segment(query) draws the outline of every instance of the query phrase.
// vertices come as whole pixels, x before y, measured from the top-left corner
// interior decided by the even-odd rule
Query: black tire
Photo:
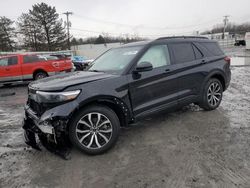
[[[208,111],[216,109],[220,104],[222,99],[223,93],[223,87],[221,83],[218,79],[214,78],[211,78],[211,79],[207,81],[203,90],[202,95],[201,101],[199,105],[203,109]],[[211,92],[212,90],[214,91],[212,92]],[[214,88],[214,90],[212,89]],[[214,97],[216,98],[213,98]]]
[[[119,119],[114,111],[106,106],[94,105],[83,109],[76,114],[72,119],[69,126],[69,137],[72,144],[82,151],[88,154],[94,155],[101,154],[108,150],[114,146],[118,138],[120,131],[120,123]],[[100,122],[98,120],[97,114],[101,114]],[[93,124],[92,129],[85,124],[86,123],[89,125]],[[103,124],[104,120],[111,123]],[[103,134],[108,140],[107,142],[104,138]],[[89,117],[90,115],[91,119],[91,123],[90,124]],[[98,129],[98,125],[103,125]],[[76,131],[86,131],[83,133]],[[100,131],[108,131],[105,133]],[[113,131],[109,133],[110,129]],[[84,122],[83,124],[78,121]],[[96,127],[95,131],[93,127]],[[91,141],[92,138],[93,144]],[[95,119],[96,117],[96,121],[94,121]],[[98,147],[98,143],[100,147]],[[88,135],[90,136],[85,136]]]
[[[41,71],[36,73],[35,72],[34,79],[35,80],[37,80],[42,79],[47,77],[49,75],[45,72]]]

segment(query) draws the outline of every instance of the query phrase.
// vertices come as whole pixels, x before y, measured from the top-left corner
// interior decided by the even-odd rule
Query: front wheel
[[[213,110],[217,108],[220,104],[222,99],[223,92],[223,88],[221,83],[218,79],[214,78],[211,78],[206,84],[204,88],[202,96],[202,100],[200,104],[200,108],[201,107],[206,110]]]
[[[84,109],[79,112],[73,119],[70,125],[69,129],[69,133],[70,141],[77,147],[84,152],[88,154],[100,154],[106,151],[112,147],[116,142],[118,138],[120,130],[120,123],[118,118],[115,112],[111,109],[107,107],[103,106],[91,106]]]

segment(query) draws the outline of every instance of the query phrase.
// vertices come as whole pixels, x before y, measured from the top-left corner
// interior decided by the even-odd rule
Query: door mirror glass
[[[140,72],[151,71],[153,69],[153,65],[149,62],[140,62],[142,63],[138,64],[135,70],[135,72]]]

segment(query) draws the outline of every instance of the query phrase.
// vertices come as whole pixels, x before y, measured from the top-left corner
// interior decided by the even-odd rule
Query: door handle
[[[11,69],[9,68],[5,68],[6,71],[9,71]]]
[[[169,74],[171,71],[171,69],[165,69],[164,73],[162,74]]]
[[[206,62],[206,60],[202,60],[200,64],[205,64]]]
[[[165,72],[170,72],[172,70],[170,69],[165,69]]]

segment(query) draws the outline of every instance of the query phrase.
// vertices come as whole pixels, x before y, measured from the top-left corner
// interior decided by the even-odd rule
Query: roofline
[[[170,39],[208,39],[208,37],[200,36],[173,36],[171,37],[161,37],[156,39],[155,41],[159,40]]]

